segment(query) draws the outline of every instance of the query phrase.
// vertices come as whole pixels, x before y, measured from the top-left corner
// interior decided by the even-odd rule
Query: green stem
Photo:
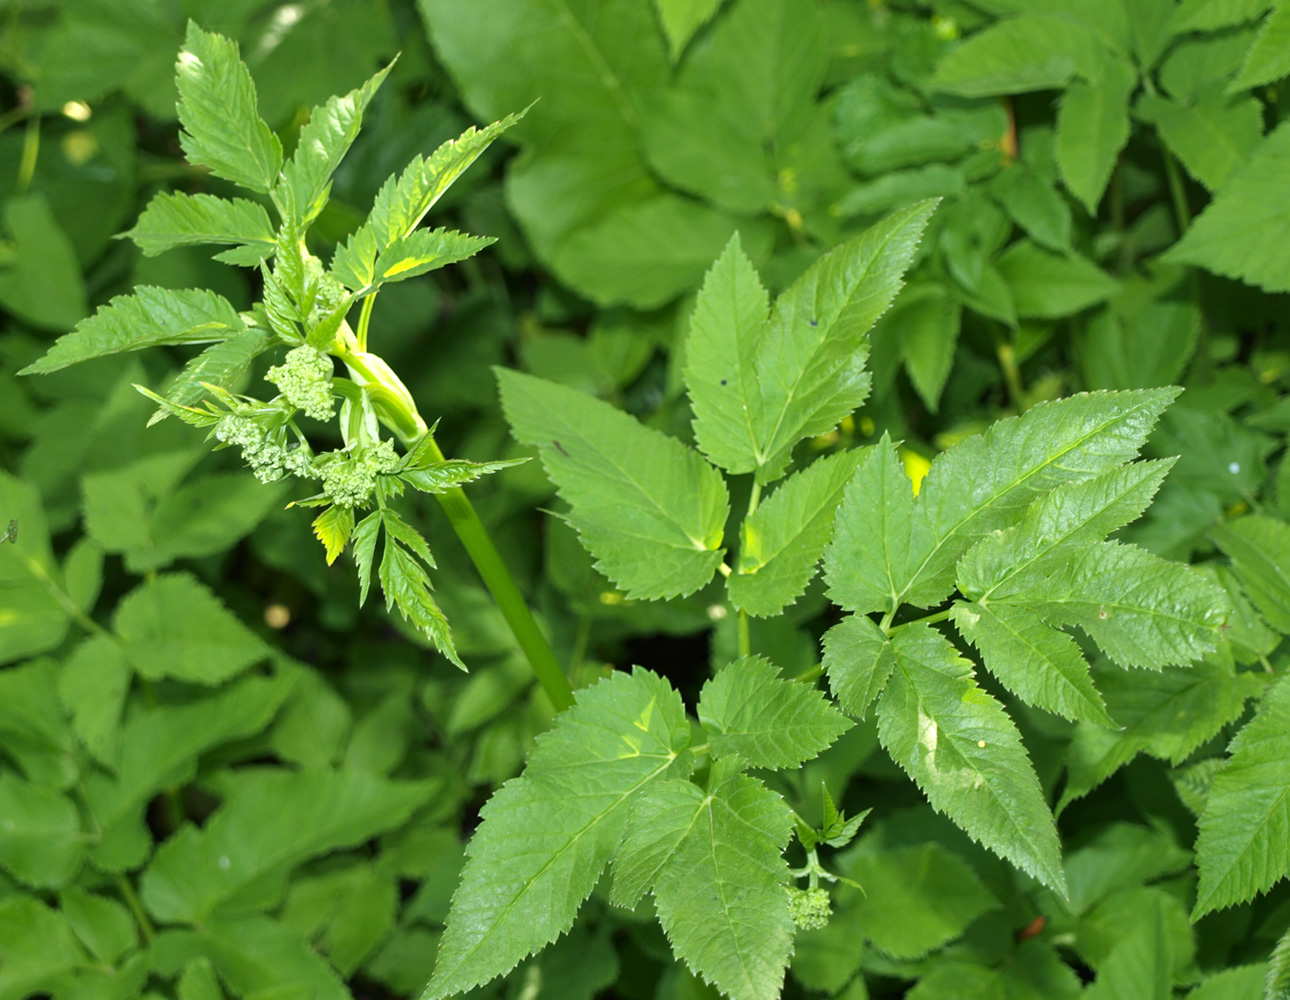
[[[150,944],[155,937],[156,932],[129,880],[124,874],[117,873],[115,877],[116,886],[120,895],[134,916],[145,944]]]
[[[823,675],[824,669],[822,663],[817,663],[798,674],[792,677],[793,681],[807,683],[812,682]]]
[[[558,712],[571,707],[573,703],[572,688],[472,504],[462,489],[454,488],[435,496],[471,558],[545,691]],[[432,438],[427,442],[434,461],[446,461],[443,454]]]
[[[369,323],[374,304],[376,293],[372,293],[364,299],[361,309],[357,333],[358,350],[365,353],[367,349]]]
[[[1168,183],[1178,226],[1180,238],[1187,231],[1191,223],[1191,212],[1187,202],[1183,180],[1176,161],[1173,156],[1168,150],[1164,150],[1162,154]]]
[[[929,625],[949,619],[952,612],[952,608],[906,622],[894,627],[889,627],[889,622],[884,621],[883,630],[889,635],[899,630],[915,625]]]
[[[39,153],[41,117],[37,114],[32,114],[27,121],[19,168],[13,193],[18,196],[25,195],[34,176]]]
[[[107,634],[107,630],[90,618],[75,605],[71,598],[49,575],[43,566],[19,548],[18,553],[30,573],[35,576],[60,605],[68,616],[87,631],[96,634]]]
[[[742,609],[738,611],[737,625],[738,647],[739,657],[745,657],[751,655],[750,624],[748,613]]]

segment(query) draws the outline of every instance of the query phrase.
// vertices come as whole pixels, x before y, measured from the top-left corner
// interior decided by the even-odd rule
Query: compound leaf
[[[893,759],[915,780],[935,809],[942,812],[980,843],[1063,895],[1066,891],[1056,826],[1015,725],[999,703],[975,683],[970,663],[960,657],[945,637],[926,624],[912,624],[896,631],[891,639],[896,666],[877,704],[878,737]]]
[[[853,725],[812,686],[781,678],[778,668],[760,656],[747,656],[733,662],[705,684],[700,695],[697,716],[708,734],[713,758],[737,754],[751,767],[776,768],[795,768],[822,752]]]
[[[726,581],[733,606],[750,614],[763,617],[777,614],[803,594],[831,534],[843,490],[866,452],[860,449],[821,458],[787,479],[742,523],[739,556],[734,572]]]
[[[243,198],[226,199],[206,194],[160,193],[151,200],[132,229],[125,233],[147,256],[155,256],[174,247],[209,244],[234,244],[236,249],[221,253],[220,260],[247,266],[258,266],[261,261],[273,255],[276,249],[276,237],[267,213],[261,205]]]
[[[240,57],[237,44],[219,35],[206,32],[190,20],[184,47],[176,63],[176,80],[180,96],[178,115],[183,128],[179,140],[189,163],[209,168],[215,175],[255,191],[268,193],[277,181],[283,155],[280,141],[259,116],[254,82]]]
[[[36,374],[52,372],[76,363],[100,357],[154,346],[221,341],[245,331],[245,326],[234,307],[221,296],[206,290],[171,290],[150,286],[139,286],[133,294],[114,298],[91,317],[80,322],[73,331],[59,338],[42,358],[23,369],[19,374]]]
[[[730,504],[722,476],[687,445],[644,426],[612,406],[577,391],[500,367],[497,372],[504,408],[516,439],[539,448],[546,471],[572,509],[567,518],[598,562],[596,567],[632,597],[654,599],[691,593],[709,582],[722,559],[721,541]]]
[[[592,687],[577,692],[575,706],[558,717],[553,729],[539,737],[524,774],[505,783],[481,811],[482,822],[467,849],[468,859],[449,914],[434,973],[423,1000],[434,1000],[460,992],[508,972],[519,962],[568,930],[580,905],[591,892],[621,838],[633,800],[657,780],[689,774],[689,726],[679,695],[657,675],[638,669],[631,674],[616,673]]]

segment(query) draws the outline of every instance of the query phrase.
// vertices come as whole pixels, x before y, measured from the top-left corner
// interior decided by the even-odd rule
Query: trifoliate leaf
[[[633,801],[657,780],[688,775],[690,730],[680,698],[664,680],[647,671],[637,670],[631,674],[621,673],[577,693],[575,706],[557,718],[554,728],[539,738],[523,776],[508,781],[481,811],[482,822],[470,843],[461,885],[455,894],[426,1000],[449,996],[500,976],[567,930],[619,843]]]
[[[1095,215],[1120,152],[1129,139],[1129,98],[1138,83],[1138,75],[1134,67],[1126,61],[1111,58],[1101,78],[1096,83],[1074,82],[1066,90],[1061,99],[1057,119],[1057,162],[1065,186]]]
[[[742,524],[738,564],[726,583],[732,604],[738,609],[763,617],[777,614],[803,594],[832,532],[834,519],[845,487],[865,453],[861,448],[819,459],[784,481]]]
[[[88,847],[88,837],[82,833],[78,811],[74,802],[60,792],[25,781],[11,774],[0,774],[0,867],[22,882],[40,889],[58,888],[66,884],[78,872]]]
[[[1064,896],[1065,886],[1056,827],[1015,725],[998,702],[975,683],[970,663],[960,658],[951,644],[930,626],[914,623],[895,632],[891,641],[897,665],[878,703],[878,736],[893,760],[911,775],[936,810],[943,812],[973,838]]]
[[[176,65],[176,80],[180,95],[178,114],[183,127],[179,140],[190,163],[209,168],[215,175],[255,191],[267,193],[275,186],[282,163],[282,147],[278,139],[259,116],[254,83],[239,54],[237,44],[222,36],[204,31],[190,20],[186,40]]]
[[[227,262],[254,267],[273,255],[276,249],[276,237],[267,212],[260,204],[241,198],[225,199],[206,194],[160,193],[151,200],[132,229],[124,233],[148,256],[155,256],[174,247],[210,244],[233,244],[236,249],[223,252],[219,258]]]
[[[200,830],[189,825],[167,840],[160,848],[141,879],[141,899],[159,921],[201,924],[223,903],[253,885],[276,879],[281,886],[292,869],[306,860],[368,841],[399,826],[436,791],[436,784],[424,782],[388,781],[371,774],[352,772],[266,770],[242,777],[233,792]]]
[[[1280,632],[1290,635],[1290,524],[1262,515],[1253,515],[1219,525],[1212,533],[1214,540],[1231,559],[1233,568],[1255,606],[1266,621]]]
[[[218,294],[203,290],[171,290],[141,285],[130,295],[116,297],[89,318],[79,323],[74,331],[59,338],[42,358],[23,369],[20,374],[48,373],[90,359],[161,345],[208,343],[223,340],[244,332],[245,326],[232,305]]]
[[[1200,822],[1196,850],[1200,879],[1193,917],[1249,900],[1290,874],[1290,682],[1283,677],[1266,695],[1255,718],[1242,729],[1231,743],[1228,764],[1215,775]]]
[[[851,714],[864,718],[870,706],[882,692],[895,666],[894,652],[886,634],[865,614],[852,614],[824,634],[822,662],[833,694],[843,709]]]
[[[596,567],[632,597],[656,599],[691,593],[709,582],[722,559],[721,541],[728,512],[728,494],[721,475],[689,447],[643,425],[616,408],[577,391],[513,371],[496,369],[506,415],[518,440],[540,448],[543,465],[572,510],[567,518],[598,562]]]
[[[853,725],[812,686],[779,677],[779,669],[761,656],[747,656],[735,661],[705,684],[699,697],[698,716],[708,735],[714,759],[737,753],[751,767],[795,768],[818,755]]]
[[[113,625],[130,664],[144,679],[153,680],[168,677],[200,684],[212,685],[222,683],[268,655],[270,649],[235,617],[211,591],[189,574],[163,574],[133,590],[119,605]]]
[[[828,431],[866,398],[870,379],[862,369],[868,354],[868,331],[893,300],[936,203],[922,202],[896,213],[823,257],[778,298],[766,322],[757,323],[759,312],[764,320],[765,296],[738,242],[731,244],[711,272],[698,301],[687,349],[686,379],[696,414],[696,437],[701,448],[718,464],[735,473],[755,471],[761,484],[781,477],[795,445],[804,437]]]

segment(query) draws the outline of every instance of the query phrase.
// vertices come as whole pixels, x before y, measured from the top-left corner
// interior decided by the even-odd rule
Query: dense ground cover
[[[4,12],[0,285],[0,644],[0,998],[306,998],[471,995],[540,998],[841,998],[1290,998],[1290,461],[1290,334],[1290,131],[1277,120],[1290,92],[1290,7],[1258,0],[967,0],[884,4],[834,0],[170,0],[12,3]]]

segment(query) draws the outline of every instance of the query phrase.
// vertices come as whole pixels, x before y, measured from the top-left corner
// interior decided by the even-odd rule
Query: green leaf
[[[598,561],[597,568],[632,597],[654,599],[689,594],[708,583],[722,559],[721,541],[728,512],[728,495],[722,477],[695,452],[674,439],[646,427],[610,405],[579,392],[499,367],[496,371],[506,414],[517,440],[539,447],[545,469],[573,511],[566,518]]]
[[[334,505],[324,510],[312,523],[313,534],[324,545],[327,564],[332,565],[348,543],[354,528],[354,516],[352,507]]]
[[[499,461],[479,462],[457,459],[434,462],[423,467],[407,469],[399,473],[399,478],[414,488],[426,493],[441,494],[467,483],[476,481],[486,475],[527,462],[526,458]]]
[[[1283,238],[1286,220],[1290,218],[1290,196],[1283,181],[1290,166],[1290,124],[1282,124],[1254,149],[1247,164],[1231,174],[1220,191],[1183,236],[1161,259],[1167,263],[1196,265],[1216,273],[1262,287],[1266,292],[1290,291],[1290,250]]]
[[[1024,941],[996,967],[990,968],[957,960],[941,961],[907,994],[907,1000],[1064,1000],[1078,1000],[1082,991],[1082,984],[1077,974],[1050,945],[1037,938]]]
[[[1174,16],[1172,26],[1175,33],[1209,31],[1214,29],[1235,26],[1259,17],[1274,5],[1274,0],[1182,0]]]
[[[1000,906],[969,864],[936,842],[914,846],[860,853],[846,863],[844,872],[862,887],[864,894],[837,918],[851,935],[863,936],[889,956],[899,959],[918,959],[960,937],[979,916]]]
[[[760,656],[745,656],[729,665],[703,686],[697,711],[701,723],[708,734],[713,758],[738,755],[751,767],[781,769],[798,767],[805,761],[817,756],[853,725],[812,686],[781,678],[777,667]]]
[[[482,821],[467,849],[468,860],[453,902],[426,1000],[450,996],[501,975],[569,929],[582,902],[588,897],[621,839],[632,800],[659,779],[690,773],[689,726],[679,696],[658,676],[639,669],[630,674],[618,673],[592,687],[577,692],[575,706],[557,718],[554,728],[539,738],[524,775],[506,782],[481,811]]]
[[[133,677],[120,644],[114,638],[104,635],[93,635],[80,643],[66,660],[58,679],[58,698],[70,715],[76,737],[95,759],[109,767],[116,767],[119,758],[121,714]]]
[[[899,325],[903,335],[900,342],[901,355],[912,384],[930,412],[937,412],[941,395],[952,368],[962,320],[962,304],[946,290],[937,286],[922,286],[922,294],[899,301],[892,315],[892,322]]]
[[[218,260],[253,267],[274,254],[277,245],[275,232],[265,209],[257,203],[242,198],[226,199],[206,194],[160,193],[151,200],[132,229],[124,233],[148,256],[155,256],[174,247],[210,244],[234,244],[236,249],[220,253]]]
[[[184,45],[176,65],[176,80],[180,96],[178,112],[181,125],[180,142],[189,163],[209,168],[214,175],[265,194],[275,186],[282,163],[282,144],[258,115],[255,86],[234,41],[205,31],[190,20]]]
[[[267,656],[271,650],[236,618],[212,592],[188,573],[162,574],[136,588],[119,603],[113,626],[123,644],[125,654],[132,667],[148,681],[168,677],[199,684],[214,685],[226,681]]]
[[[128,952],[134,949],[138,942],[138,931],[133,917],[123,904],[107,897],[94,895],[74,886],[59,893],[60,909],[77,936],[97,959],[106,964],[115,963]]]
[[[1071,636],[1048,625],[1037,612],[1027,605],[955,603],[952,618],[961,634],[981,652],[983,663],[1004,685],[1028,703],[1068,719],[1085,721],[1113,728],[1115,724],[1107,713],[1103,702],[1092,682],[1088,665],[1079,647]]]
[[[382,186],[367,219],[336,252],[332,264],[332,274],[353,292],[360,292],[377,282],[377,261],[379,256],[397,243],[410,237],[447,189],[484,151],[504,131],[512,126],[522,116],[511,115],[480,130],[472,127],[456,139],[443,143],[427,158],[417,155],[396,179],[392,177]]]
[[[1085,258],[1076,254],[1059,255],[1045,250],[1026,240],[1021,240],[1011,246],[997,261],[997,268],[1011,290],[1018,316],[1051,319],[1071,315],[1107,299],[1117,290],[1117,282]]]
[[[661,836],[671,842],[680,826],[685,831],[653,881],[656,910],[675,954],[699,975],[735,1000],[769,1000],[779,995],[792,946],[793,927],[785,886],[789,870],[782,856],[791,834],[791,813],[780,797],[755,779],[736,773],[734,762],[713,765],[707,795],[693,785],[668,781],[672,815],[633,813],[633,824],[622,851],[630,853],[635,841]]]
[[[18,1000],[35,995],[48,993],[66,982],[65,976],[86,961],[84,950],[79,946],[64,916],[35,897],[23,894],[12,894],[0,901],[0,953],[6,957],[0,969],[0,997],[4,1000]]]
[[[733,574],[726,579],[732,605],[748,614],[765,617],[777,614],[798,599],[806,589],[831,533],[844,488],[865,453],[858,449],[821,458],[787,479],[741,524],[739,557]]]
[[[1170,834],[1125,822],[1113,822],[1102,827],[1092,840],[1067,856],[1065,865],[1070,891],[1070,913],[1081,916],[1095,904],[1121,889],[1132,889],[1167,875],[1177,874],[1189,869],[1192,859],[1191,852],[1178,846]]]
[[[967,97],[978,97],[1062,88],[1078,74],[1093,82],[1097,79],[1105,58],[1105,42],[1093,29],[1058,14],[1037,13],[1005,20],[972,36],[942,59],[931,82],[939,90]]]
[[[1200,878],[1193,918],[1198,919],[1205,913],[1246,901],[1266,891],[1290,872],[1290,683],[1283,677],[1267,692],[1255,718],[1242,729],[1230,745],[1227,765],[1216,774],[1200,821],[1196,852]]]
[[[1278,0],[1248,52],[1239,74],[1228,86],[1228,92],[1232,93],[1273,83],[1290,74],[1290,6],[1282,0]]]
[[[59,888],[76,875],[86,854],[88,838],[81,831],[79,815],[75,803],[59,792],[24,781],[12,775],[0,773],[0,866],[20,881],[40,889]]]
[[[1016,728],[1000,704],[974,682],[971,663],[959,657],[951,644],[929,625],[910,624],[891,636],[896,667],[878,702],[878,736],[890,755],[917,783],[935,809],[944,813],[976,840],[1059,893],[1066,891],[1055,824]]]
[[[469,258],[496,241],[487,237],[477,237],[446,229],[419,229],[398,240],[380,252],[373,267],[372,287],[376,288],[388,283],[414,277]]]
[[[1266,990],[1264,1000],[1287,1000],[1290,996],[1290,930],[1286,931],[1278,941],[1269,960],[1266,979]]]
[[[711,19],[721,4],[722,0],[655,0],[655,5],[659,18],[668,41],[670,55],[673,62],[677,61],[696,31]]]
[[[57,664],[51,659],[39,659],[30,663],[0,671],[0,738],[7,754],[29,780],[44,786],[67,789],[77,777],[75,738],[66,722],[57,694]]]
[[[433,567],[434,563],[425,541],[391,510],[380,512],[386,531],[386,542],[379,570],[379,577],[388,610],[396,606],[403,617],[425,635],[443,655],[462,670],[467,669],[458,655],[446,617],[431,595],[431,585],[422,561]]]
[[[1096,83],[1074,82],[1063,93],[1057,117],[1057,162],[1065,185],[1084,205],[1091,215],[1095,215],[1118,157],[1129,138],[1129,98],[1137,84],[1137,73],[1128,62],[1110,60],[1106,73]]]
[[[233,306],[219,295],[205,290],[176,291],[141,285],[130,295],[116,297],[93,316],[80,322],[74,331],[59,338],[42,358],[23,369],[20,374],[48,373],[90,359],[155,346],[220,341],[244,331],[245,327]]]
[[[21,319],[36,326],[61,332],[70,329],[83,319],[88,311],[85,285],[75,248],[53,214],[45,197],[39,193],[7,200],[4,205],[4,225],[12,244],[8,249],[7,266],[0,267],[0,305]]]
[[[153,916],[162,921],[201,924],[225,904],[232,906],[243,892],[265,892],[265,886],[277,884],[277,891],[269,890],[269,899],[281,891],[291,870],[307,860],[364,843],[403,824],[439,787],[431,782],[391,782],[371,774],[314,770],[295,773],[278,768],[243,774],[231,794],[200,830],[188,825],[164,842],[142,877],[141,898]]]
[[[1087,1000],[1169,1000],[1173,996],[1170,946],[1163,915],[1160,906],[1148,906],[1145,913],[1141,913],[1130,931],[1122,937],[1098,967],[1096,981],[1082,993]]]
[[[1017,224],[1038,244],[1050,250],[1065,254],[1071,250],[1072,213],[1068,202],[1053,183],[1029,164],[1015,162],[999,174],[990,191]]]
[[[1261,102],[1251,97],[1228,97],[1215,93],[1199,95],[1192,104],[1181,104],[1157,95],[1142,95],[1135,107],[1136,113],[1153,124],[1168,147],[1191,176],[1211,191],[1220,189],[1230,176],[1246,164],[1263,137],[1263,116]]]
[[[166,393],[167,400],[176,406],[191,407],[206,398],[210,391],[207,386],[229,389],[248,371],[254,359],[274,345],[274,340],[256,329],[233,335],[219,343],[213,344],[187,363],[184,368],[169,386]],[[150,426],[165,418],[168,412],[164,407],[148,421]]]
[[[935,203],[923,202],[900,211],[822,257],[777,300],[767,322],[758,325],[758,314],[765,312],[765,296],[738,243],[733,243],[714,267],[699,297],[687,349],[686,379],[696,414],[696,440],[713,461],[734,473],[755,471],[762,484],[780,477],[800,439],[827,431],[864,401],[871,380],[862,369],[868,353],[868,331],[894,299]]]
[[[15,519],[20,527],[11,543],[0,547],[0,663],[6,663],[49,650],[59,645],[67,634],[69,619],[67,609],[45,585],[46,580],[57,580],[60,575],[53,554],[41,496],[35,487],[0,469],[0,515],[6,523]]]
[[[833,694],[845,711],[862,718],[881,693],[895,667],[895,656],[887,635],[865,614],[852,614],[824,633],[822,662]]]
[[[1232,566],[1250,598],[1268,624],[1284,634],[1290,634],[1290,524],[1262,515],[1252,515],[1219,525],[1211,534],[1217,544],[1232,559]]]
[[[308,122],[301,128],[297,147],[291,159],[283,167],[275,197],[295,227],[303,231],[324,207],[330,194],[332,176],[359,133],[364,112],[392,68],[392,63],[374,75],[360,87],[343,96],[334,96],[311,111]]]

